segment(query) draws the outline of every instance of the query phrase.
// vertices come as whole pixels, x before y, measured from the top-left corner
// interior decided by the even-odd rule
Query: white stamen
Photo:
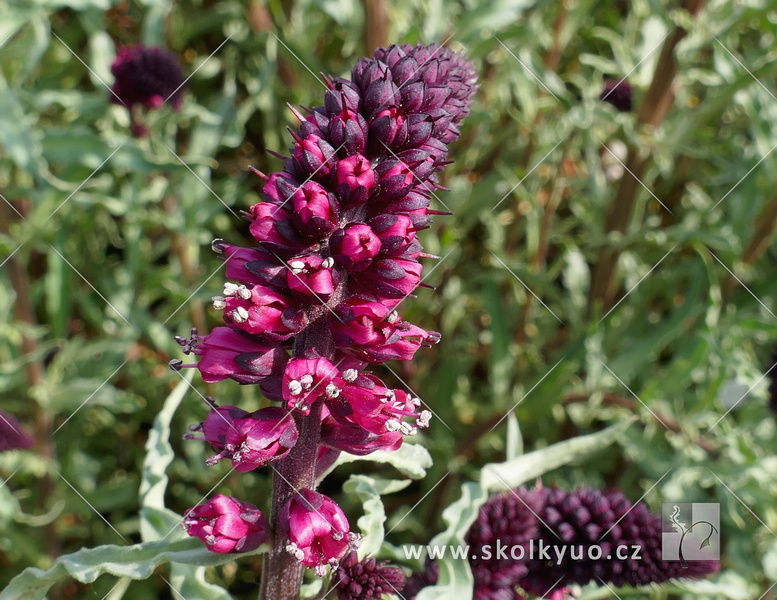
[[[247,300],[251,298],[252,296],[251,290],[249,290],[246,286],[242,285],[238,288],[237,293],[242,299]]]
[[[302,385],[298,380],[293,380],[289,382],[289,390],[291,395],[294,396],[299,395],[302,391]]]
[[[212,299],[213,308],[217,310],[224,310],[226,307],[225,297],[221,296],[214,296]]]
[[[306,266],[304,262],[299,260],[295,260],[290,262],[289,265],[293,270],[300,271],[304,270]]]
[[[397,321],[398,317],[398,315],[397,311],[393,310],[388,314],[387,319],[386,319],[388,323],[393,324]]]
[[[339,541],[343,539],[344,535],[342,532],[335,530],[331,533],[332,537],[335,541]]]
[[[386,430],[390,432],[395,432],[401,429],[401,424],[399,420],[393,419],[395,420],[390,420],[385,423]]]
[[[223,295],[227,297],[232,297],[236,295],[238,290],[238,285],[230,282],[226,282],[223,287]]]
[[[343,379],[347,382],[352,383],[357,379],[358,375],[358,371],[355,369],[346,369],[342,374]]]
[[[417,421],[418,428],[419,427],[425,428],[428,427],[432,416],[432,413],[428,410],[423,410],[420,414],[419,418]]]
[[[338,397],[340,395],[340,391],[342,391],[335,385],[331,383],[327,385],[326,390],[325,390],[328,397],[333,399]]]
[[[312,385],[314,380],[313,379],[312,375],[308,374],[304,374],[299,380],[303,388],[303,389],[308,390]]]
[[[410,424],[403,422],[401,422],[400,427],[401,433],[404,435],[412,435],[414,430],[414,429]]]
[[[301,562],[304,558],[304,553],[294,542],[290,542],[285,548],[287,552],[291,553],[298,562]]]
[[[241,307],[237,307],[236,309],[231,312],[233,320],[237,323],[242,323],[248,320],[249,316],[248,312],[245,308]]]
[[[212,545],[216,543],[216,538],[213,534],[206,536],[205,540],[207,545]]]
[[[321,267],[328,269],[332,268],[334,265],[334,258],[330,257],[326,259],[321,263]]]

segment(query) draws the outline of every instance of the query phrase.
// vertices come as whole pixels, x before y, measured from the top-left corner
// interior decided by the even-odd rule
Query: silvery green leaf
[[[144,543],[127,546],[105,545],[87,549],[59,557],[50,569],[44,571],[33,567],[27,568],[13,579],[0,595],[0,600],[44,600],[49,589],[60,580],[70,577],[82,583],[91,583],[104,574],[140,580],[150,577],[160,565],[171,563],[204,567],[221,565],[235,560],[236,554],[218,554],[208,551],[202,542],[196,539],[190,538],[184,540]],[[240,556],[260,554],[268,550],[269,545],[265,544],[256,550]],[[197,596],[188,598],[193,600]]]
[[[516,458],[523,454],[523,440],[517,417],[514,412],[511,412],[507,418],[506,452],[506,459],[511,460]]]
[[[364,512],[357,523],[362,536],[359,547],[358,554],[360,559],[376,555],[381,548],[384,537],[384,525],[386,516],[381,496],[399,491],[410,485],[411,480],[384,480],[362,475],[352,475],[344,485],[342,490],[347,494],[355,494],[362,503]]]
[[[377,451],[365,456],[354,455],[343,452],[332,466],[319,477],[319,481],[340,465],[364,460],[391,465],[404,474],[413,479],[421,479],[426,475],[426,471],[432,464],[432,459],[427,449],[418,444],[403,443],[399,449],[393,452],[383,451]]]
[[[596,433],[577,437],[521,456],[503,463],[494,463],[484,466],[481,472],[480,484],[489,492],[498,492],[519,486],[542,475],[547,472],[598,451],[609,445],[616,440],[618,436],[634,422],[635,418],[631,418]]]

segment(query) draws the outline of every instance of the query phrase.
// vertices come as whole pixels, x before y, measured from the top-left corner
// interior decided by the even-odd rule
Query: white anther
[[[294,396],[299,395],[302,391],[302,385],[298,380],[293,380],[289,382],[289,390],[291,395]]]
[[[334,259],[331,257],[326,258],[321,264],[321,267],[328,269],[332,268],[334,265]]]
[[[346,369],[342,374],[343,379],[347,382],[352,383],[357,379],[358,375],[358,371],[355,369]]]
[[[227,297],[232,297],[236,295],[238,290],[239,286],[230,282],[224,283],[223,291],[223,295]]]
[[[392,310],[389,314],[386,319],[388,323],[392,324],[396,322],[398,318],[398,314],[396,310]]]
[[[335,541],[339,541],[343,539],[344,535],[342,532],[335,530],[331,533],[332,537]]]
[[[419,427],[425,428],[428,427],[432,416],[432,413],[428,410],[423,410],[420,414],[419,418],[417,421],[418,428]]]
[[[249,290],[246,286],[242,285],[238,287],[237,293],[241,299],[247,300],[251,298],[252,296],[251,290]]]
[[[386,422],[385,426],[387,431],[391,432],[395,432],[401,429],[401,424],[399,420],[390,420]]]
[[[340,390],[335,384],[329,383],[325,390],[328,397],[332,399],[337,398],[340,394]]]
[[[306,266],[304,262],[299,260],[295,260],[290,262],[289,265],[292,269],[296,271],[300,271],[304,270]]]
[[[248,320],[249,316],[248,312],[245,308],[241,307],[237,307],[236,309],[231,312],[234,322],[239,323],[243,323]]]
[[[206,536],[205,540],[206,544],[211,545],[215,544],[216,542],[216,538],[213,534]]]
[[[218,310],[222,310],[226,308],[226,304],[225,299],[223,296],[215,296],[212,298],[212,302],[214,309]]]
[[[304,374],[299,380],[303,388],[303,389],[308,390],[312,385],[314,380],[313,379],[312,375],[308,374]]]
[[[291,553],[297,561],[301,562],[304,558],[304,553],[294,542],[290,542],[285,548],[287,552]]]
[[[410,424],[402,422],[400,425],[400,430],[403,435],[410,435],[413,433],[414,429]]]
[[[326,574],[326,568],[324,565],[318,564],[314,569],[316,576],[320,577],[324,577]]]

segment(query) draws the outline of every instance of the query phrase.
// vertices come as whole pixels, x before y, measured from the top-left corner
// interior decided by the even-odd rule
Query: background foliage
[[[385,498],[390,544],[427,542],[444,527],[439,515],[486,463],[504,460],[508,409],[517,415],[527,451],[639,416],[613,450],[543,476],[545,484],[615,486],[659,511],[662,501],[720,501],[724,568],[713,586],[650,591],[653,598],[774,598],[777,575],[777,467],[774,414],[768,407],[768,377],[777,331],[773,232],[777,221],[777,97],[777,13],[769,1],[709,1],[695,18],[671,0],[533,2],[529,0],[409,0],[388,5],[386,41],[446,41],[475,59],[483,83],[443,181],[450,188],[434,208],[456,212],[423,234],[426,249],[443,257],[425,281],[437,287],[403,303],[408,319],[444,334],[440,346],[379,375],[394,384],[410,386],[440,417],[422,441],[435,460],[426,477]],[[7,202],[0,203],[0,392],[3,409],[16,414],[41,440],[35,450],[0,454],[0,586],[27,566],[50,567],[54,556],[98,545],[141,541],[139,484],[152,422],[180,378],[165,365],[180,352],[172,337],[216,326],[218,315],[207,305],[224,280],[209,243],[215,236],[248,245],[248,230],[238,213],[258,201],[259,181],[246,170],[249,163],[268,173],[281,165],[265,149],[283,152],[291,144],[284,127],[295,122],[285,103],[314,107],[324,96],[314,73],[344,75],[381,35],[357,0],[215,1],[12,0],[0,5],[0,189]],[[259,407],[257,391],[226,382],[211,390],[195,378],[171,423],[173,450],[165,503],[179,514],[215,488],[263,506],[270,486],[264,473],[226,476],[226,467],[205,468],[206,447],[178,441],[188,424],[200,421],[208,409],[198,394],[216,393],[219,403]],[[180,56],[190,80],[181,112],[165,108],[147,115],[151,135],[133,139],[126,109],[109,103],[110,66],[117,46],[141,42],[166,46]],[[54,589],[51,598],[173,598],[175,594],[161,577],[124,584],[106,576],[89,585],[71,584]],[[206,572],[235,598],[254,598],[259,557],[250,557]],[[598,99],[605,79],[626,77],[634,88],[634,112],[622,113]],[[677,71],[657,107],[647,94],[668,72],[655,69],[663,48],[674,40]],[[343,501],[354,523],[362,507],[340,492],[348,467],[326,479],[323,490]],[[641,179],[628,197],[629,177],[612,155],[617,154]],[[591,281],[612,266],[610,297]],[[651,125],[636,116],[647,105],[657,120]],[[612,226],[618,212],[625,221],[622,233]],[[362,462],[352,472],[372,472]]]

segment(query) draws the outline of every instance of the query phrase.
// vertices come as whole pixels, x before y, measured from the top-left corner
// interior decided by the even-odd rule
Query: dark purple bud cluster
[[[395,595],[403,590],[404,583],[404,575],[401,569],[387,566],[387,562],[377,562],[372,557],[359,562],[356,552],[351,552],[344,557],[335,576],[337,581],[336,588],[339,600],[382,600],[387,595]]]
[[[459,137],[458,125],[467,115],[477,85],[473,65],[462,56],[440,46],[404,45],[377,50],[373,59],[361,59],[353,69],[351,79],[327,78],[324,104],[303,114],[292,109],[300,121],[289,156],[283,158],[283,171],[266,175],[255,171],[263,180],[262,200],[245,213],[258,247],[240,248],[215,239],[211,247],[226,260],[227,283],[212,304],[223,313],[224,324],[207,335],[178,340],[185,354],[200,355],[197,365],[171,361],[172,368],[197,367],[207,383],[230,378],[242,384],[258,384],[267,397],[282,404],[249,414],[235,407],[219,407],[196,429],[217,453],[208,463],[229,459],[237,470],[246,471],[285,457],[301,441],[304,419],[315,418],[321,434],[314,439],[320,464],[330,464],[340,450],[361,455],[400,448],[404,437],[428,426],[431,415],[414,396],[389,387],[364,368],[391,360],[410,360],[419,348],[437,343],[441,336],[403,320],[395,308],[422,284],[422,258],[437,258],[424,253],[416,235],[440,212],[430,209],[432,194],[441,188],[437,174],[448,162],[448,144]],[[288,550],[304,565],[320,571],[327,565],[335,567],[353,542],[345,516],[333,509],[331,500],[304,488],[286,505]],[[348,566],[352,590],[359,586],[380,596],[374,574],[396,572],[370,562]]]
[[[110,98],[112,102],[130,107],[136,103],[148,108],[158,108],[168,99],[174,109],[179,110],[182,101],[184,77],[177,58],[170,52],[161,48],[138,45],[138,46],[121,48],[118,52],[115,60],[111,67],[111,71],[115,78]]]
[[[540,596],[573,584],[584,585],[591,581],[616,586],[637,586],[683,578],[700,578],[718,571],[721,566],[717,560],[677,561],[661,560],[662,517],[651,513],[645,504],[633,504],[619,491],[604,492],[584,487],[572,492],[555,489],[521,489],[492,497],[482,508],[467,537],[471,549],[470,554],[480,558],[470,560],[475,580],[475,598],[482,600],[501,598]],[[506,560],[494,555],[498,539],[501,546],[521,546],[527,549],[532,542],[536,550],[542,542],[546,547],[561,546],[566,548],[559,562],[554,549],[550,560],[524,553],[524,560]],[[593,546],[601,547],[602,559],[593,560],[587,549]],[[628,557],[620,561],[616,553],[619,547],[629,549]],[[485,545],[491,546],[491,558],[480,559]],[[511,596],[516,590],[523,590],[526,594]],[[639,558],[633,558],[635,548],[639,548]]]

